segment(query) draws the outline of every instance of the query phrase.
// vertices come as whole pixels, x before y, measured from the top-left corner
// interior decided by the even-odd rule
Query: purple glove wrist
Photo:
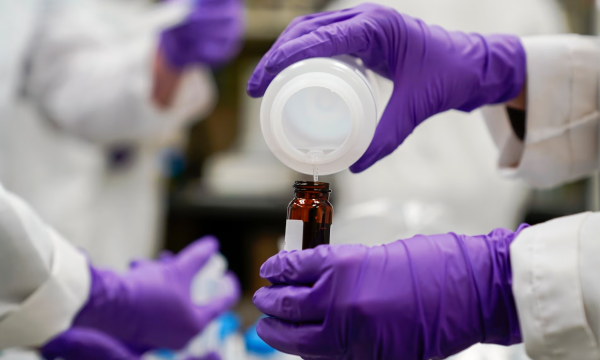
[[[211,66],[219,66],[235,57],[241,46],[244,24],[244,14],[243,3],[239,0],[195,0],[194,6],[187,18],[181,23],[164,31],[161,35],[160,46],[162,52],[167,60],[174,68],[181,69],[194,64],[205,64]]]
[[[518,38],[511,35],[480,35],[446,30],[438,26],[429,25],[418,19],[399,13],[391,8],[367,3],[349,9],[300,17],[293,21],[259,63],[248,83],[248,94],[255,97],[262,96],[272,80],[281,70],[298,61],[308,58],[349,54],[360,58],[367,67],[388,78],[394,82],[394,90],[380,121],[371,144],[365,153],[350,169],[354,172],[361,172],[395,150],[420,123],[438,113],[452,109],[469,111],[486,104],[503,103],[519,95],[523,87],[526,75],[525,52]]]
[[[479,342],[507,345],[520,342],[521,338],[517,314],[511,287],[512,281],[509,253],[509,245],[526,224],[514,232],[500,228],[484,236],[469,236],[450,234],[422,236],[370,248],[358,245],[320,246],[313,250],[282,252],[268,260],[261,269],[261,275],[275,285],[257,290],[253,302],[263,312],[272,317],[261,320],[257,329],[259,336],[276,349],[301,356],[306,359],[319,358],[354,359],[430,359],[445,358]]]
[[[175,256],[165,257],[158,261],[145,261],[136,263],[128,273],[122,275],[106,270],[90,268],[92,280],[89,299],[74,321],[74,326],[93,328],[108,334],[122,341],[152,348],[167,348],[177,350],[185,346],[190,339],[201,331],[211,321],[235,304],[240,294],[238,279],[232,274],[227,274],[224,280],[230,283],[230,292],[206,305],[199,306],[194,304],[191,297],[191,281],[196,274],[218,250],[218,242],[213,237],[207,237],[194,243]]]
[[[53,360],[57,359],[66,360],[142,360],[142,355],[150,349],[137,349],[121,342],[109,335],[100,331],[88,328],[79,328],[75,327],[65,332],[53,339],[41,349],[41,355],[47,360]],[[221,360],[220,355],[211,353],[204,357],[200,358],[189,356],[182,360]]]

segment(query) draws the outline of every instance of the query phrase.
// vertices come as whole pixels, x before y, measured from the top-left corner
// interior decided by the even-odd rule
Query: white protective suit
[[[336,216],[332,230],[332,239],[341,239],[345,242],[364,243],[368,241],[386,243],[424,233],[428,234],[454,232],[474,235],[487,233],[495,228],[502,227],[515,229],[523,216],[522,209],[530,189],[523,182],[501,178],[495,166],[498,152],[490,138],[481,111],[474,111],[469,114],[456,111],[449,111],[429,119],[419,126],[395,152],[361,174],[352,174],[347,171],[336,176],[335,199]],[[449,29],[487,33],[511,33],[522,35],[555,34],[566,31],[566,23],[558,3],[551,0],[371,0],[394,8],[399,11]],[[456,356],[457,360],[516,360],[526,357],[520,346],[509,348],[491,345],[477,345]],[[349,8],[363,2],[359,0],[337,0],[332,3],[331,9]],[[379,82],[386,103],[390,96],[393,84],[383,79]]]
[[[150,6],[150,1],[74,0],[0,0],[0,159],[0,183],[31,205],[42,218],[78,247],[85,249],[96,264],[124,270],[131,259],[152,256],[156,250],[162,216],[163,188],[159,158],[160,153],[183,129],[189,120],[198,118],[212,107],[215,91],[212,79],[204,68],[187,71],[172,107],[165,111],[157,109],[151,101],[152,70],[160,29],[181,19],[186,13],[187,2],[173,1],[157,6]],[[123,161],[114,161],[118,153],[127,155]]]
[[[20,199],[6,191],[0,184],[0,349],[12,346],[40,346],[56,335],[69,328],[73,318],[86,301],[90,286],[90,277],[85,256],[40,219],[29,206]]]
[[[500,149],[499,167],[506,175],[519,177],[536,186],[547,187],[582,178],[598,169],[599,129],[600,43],[597,37],[573,35],[524,38],[523,42],[527,56],[527,116],[525,141],[518,140],[513,133],[504,106],[494,106],[483,110],[494,140]],[[584,213],[558,219],[526,229],[517,238],[511,247],[511,260],[513,272],[513,288],[523,336],[528,355],[535,359],[572,359],[583,360],[600,359],[600,260],[600,213]]]

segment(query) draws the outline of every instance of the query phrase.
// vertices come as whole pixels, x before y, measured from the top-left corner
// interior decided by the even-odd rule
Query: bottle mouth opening
[[[325,193],[330,193],[331,191],[329,187],[329,183],[325,182],[303,181],[295,181],[293,187],[295,191],[313,191]]]

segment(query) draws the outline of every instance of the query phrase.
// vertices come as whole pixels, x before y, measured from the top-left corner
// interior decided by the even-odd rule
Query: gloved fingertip
[[[204,357],[198,360],[221,360],[221,358],[218,353],[212,352],[210,353]]]
[[[46,360],[53,360],[59,357],[60,357],[60,350],[63,346],[61,342],[56,340],[51,340],[51,341],[42,347],[39,351],[41,356]]]
[[[264,295],[265,290],[262,290],[266,288],[265,287],[260,287],[253,295],[252,302],[256,307],[257,305],[257,301],[259,304],[261,300],[263,295]]]
[[[371,144],[364,154],[352,165],[351,165],[349,169],[352,173],[357,174],[363,172],[369,168],[382,158],[380,150],[373,146],[373,142]]]
[[[263,89],[258,85],[249,82],[247,86],[246,92],[250,97],[257,98],[264,96],[264,94],[265,90]]]
[[[282,66],[282,59],[279,58],[281,58],[280,51],[274,51],[266,62],[264,68],[265,71],[269,73],[274,75],[279,73],[282,69],[285,66]]]
[[[282,251],[277,254],[272,256],[263,263],[260,268],[259,272],[259,276],[265,279],[267,279],[280,274],[282,266],[282,262],[290,254],[294,252]]]
[[[186,247],[178,254],[176,256],[174,260],[179,268],[185,273],[192,276],[207,263],[212,256],[219,251],[219,243],[215,236],[209,235],[201,238]]]
[[[182,360],[221,360],[221,358],[218,353],[212,352],[211,352],[206,355],[198,357],[198,356],[187,356]]]
[[[206,235],[196,240],[196,242],[210,243],[214,243],[213,245],[217,246],[218,249],[219,243],[218,239],[215,235],[209,234],[210,235]]]
[[[357,162],[349,167],[350,172],[354,174],[357,174],[362,172],[368,168],[370,166],[368,165],[366,166],[361,163]]]
[[[213,235],[205,235],[194,242],[187,247],[187,248],[182,251],[192,253],[198,256],[209,256],[219,251],[220,244],[217,238]]]
[[[164,261],[168,260],[173,259],[175,255],[174,254],[172,251],[168,250],[165,250],[161,251],[158,257],[158,258],[160,261]]]

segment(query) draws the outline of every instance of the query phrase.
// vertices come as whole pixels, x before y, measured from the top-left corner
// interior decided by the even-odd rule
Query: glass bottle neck
[[[295,197],[298,198],[311,199],[315,199],[324,201],[329,199],[330,194],[328,193],[324,193],[312,191],[295,191]]]
[[[323,201],[328,200],[331,192],[329,188],[329,183],[322,182],[300,181],[295,181],[294,186],[295,198],[305,198],[323,200]]]

